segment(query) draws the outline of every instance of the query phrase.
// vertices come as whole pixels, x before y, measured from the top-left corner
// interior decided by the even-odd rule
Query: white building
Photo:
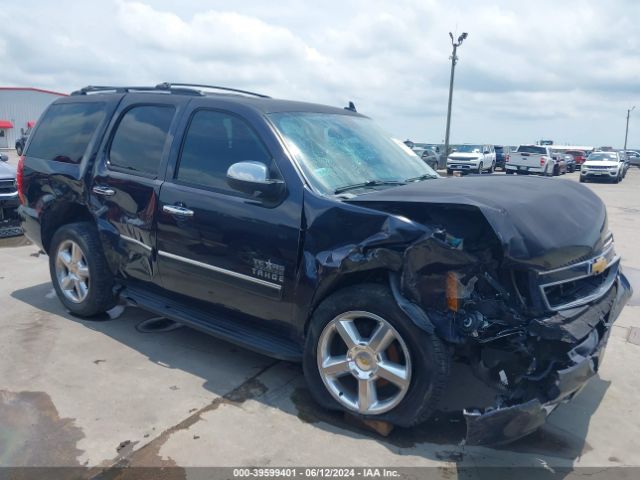
[[[35,88],[19,87],[0,87],[0,149],[9,148],[14,148],[15,142],[22,135],[22,130],[26,130],[29,126],[33,126],[45,109],[56,99],[67,94]]]

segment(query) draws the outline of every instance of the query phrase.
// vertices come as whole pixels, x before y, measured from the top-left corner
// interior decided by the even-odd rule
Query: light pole
[[[448,105],[446,129],[444,151],[445,159],[448,157],[449,153],[450,124],[451,118],[452,100],[455,66],[458,59],[456,55],[457,49],[463,42],[468,37],[468,33],[464,32],[458,37],[457,42],[454,41],[453,34],[449,31],[449,35],[451,39],[453,50],[450,58],[452,63],[451,64],[450,85],[449,90]]]
[[[626,126],[625,135],[624,147],[624,151],[626,151],[627,147],[628,132],[629,124],[630,113],[635,109],[635,106],[631,107],[633,108],[627,110]]]

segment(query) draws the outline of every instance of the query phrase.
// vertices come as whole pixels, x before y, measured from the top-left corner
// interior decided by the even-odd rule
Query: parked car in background
[[[527,144],[518,146],[515,152],[511,153],[509,162],[506,163],[506,174],[539,174],[547,176],[552,176],[555,172],[555,168],[556,164],[550,146]]]
[[[573,156],[575,161],[576,167],[578,169],[580,169],[582,164],[583,164],[586,159],[588,155],[585,151],[579,150],[568,150],[564,152]]]
[[[435,151],[428,147],[423,149],[419,156],[424,161],[429,165],[432,169],[437,170],[439,166],[439,161],[438,156]]]
[[[580,182],[585,182],[593,180],[603,180],[610,181],[614,183],[619,183],[624,176],[624,161],[618,152],[610,151],[597,151],[592,153],[588,156],[581,169]]]
[[[627,153],[623,151],[619,151],[620,160],[623,162],[623,174],[622,178],[625,178],[628,170],[630,166],[629,157]]]
[[[576,169],[576,163],[575,158],[570,154],[566,154],[566,153],[562,155],[566,164],[566,168],[567,172],[573,173]]]
[[[19,205],[19,200],[16,182],[16,171],[14,167],[7,163],[0,163],[0,227],[4,227],[9,222],[17,222],[18,218],[17,209]]]
[[[627,155],[630,166],[631,165],[640,167],[640,152],[632,150],[628,150],[625,152]]]
[[[412,141],[413,146],[409,148],[411,148],[430,166],[434,169],[436,169],[444,167],[442,160],[441,150],[439,145],[434,144],[422,143],[413,143]]]
[[[32,126],[29,126],[26,130],[22,129],[21,130],[21,136],[16,140],[15,145],[16,152],[18,156],[22,155],[23,152],[29,136],[32,130]]]
[[[493,145],[485,144],[481,145],[475,144],[454,145],[452,153],[447,158],[447,173],[450,174],[455,171],[466,173],[475,173],[480,174],[486,171],[491,173],[495,170],[496,162],[496,153]]]
[[[4,154],[5,153],[0,153],[0,161],[5,162],[7,162],[9,158],[8,155]]]
[[[508,162],[511,152],[511,147],[506,145],[495,145],[496,159],[496,168],[500,168],[506,170],[505,164]]]
[[[435,412],[448,385],[457,385],[467,432],[466,444],[505,444],[537,430],[557,405],[568,401],[597,373],[613,323],[632,294],[607,224],[606,206],[594,192],[577,184],[493,176],[444,180],[402,144],[391,139],[368,118],[352,110],[278,99],[216,87],[161,84],[155,87],[86,87],[51,104],[43,114],[18,165],[20,213],[27,237],[47,253],[52,284],[65,309],[82,318],[103,314],[120,300],[275,358],[301,363],[311,396],[325,408],[406,427],[422,423]],[[489,390],[478,405],[474,387],[450,365],[464,361]],[[482,144],[471,150],[481,171],[483,159],[493,166],[490,148]]]
[[[565,162],[564,153],[552,152],[552,158],[554,161],[553,176],[558,176],[562,174],[566,174],[568,170],[566,160]]]

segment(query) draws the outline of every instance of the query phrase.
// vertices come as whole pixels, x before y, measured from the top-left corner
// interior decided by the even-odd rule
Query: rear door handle
[[[187,208],[181,206],[171,205],[163,205],[163,212],[178,216],[185,217],[194,217],[194,211]]]
[[[93,193],[103,196],[111,196],[115,195],[116,192],[112,189],[108,187],[104,186],[97,185],[92,188]]]

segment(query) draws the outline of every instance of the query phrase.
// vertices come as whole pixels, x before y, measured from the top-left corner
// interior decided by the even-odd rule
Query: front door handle
[[[171,205],[163,205],[163,212],[178,216],[185,217],[194,217],[194,211],[187,208],[181,206]]]
[[[103,196],[112,196],[116,194],[115,190],[105,186],[95,185],[92,190],[95,194]]]

